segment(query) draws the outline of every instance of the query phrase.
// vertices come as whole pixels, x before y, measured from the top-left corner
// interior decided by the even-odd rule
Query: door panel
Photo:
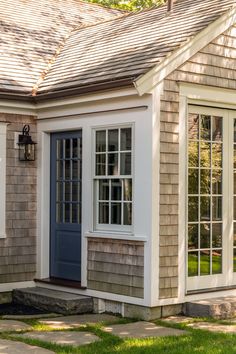
[[[81,190],[82,168],[82,131],[77,132],[55,133],[51,135],[51,226],[50,249],[50,276],[70,280],[81,281]]]

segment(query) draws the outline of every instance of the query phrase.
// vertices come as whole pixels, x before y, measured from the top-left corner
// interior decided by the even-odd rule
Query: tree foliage
[[[107,7],[131,11],[137,11],[155,6],[157,6],[165,2],[164,0],[86,0],[89,2],[96,3]]]

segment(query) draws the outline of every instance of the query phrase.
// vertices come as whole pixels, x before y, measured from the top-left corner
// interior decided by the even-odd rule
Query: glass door
[[[230,225],[232,222],[229,209],[230,209],[229,196],[230,189],[229,184],[229,171],[233,169],[230,163],[229,130],[229,114],[228,110],[196,106],[189,106],[188,116],[187,139],[187,179],[188,183],[187,198],[186,204],[187,226],[186,232],[187,236],[187,290],[194,290],[207,289],[213,287],[220,287],[228,285],[229,260],[230,242],[231,236]]]

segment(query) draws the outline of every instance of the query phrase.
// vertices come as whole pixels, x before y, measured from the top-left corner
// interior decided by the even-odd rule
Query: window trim
[[[134,228],[134,175],[133,177],[134,169],[134,123],[128,123],[126,124],[118,124],[101,126],[93,128],[93,132],[92,155],[92,177],[93,199],[93,232],[106,232],[104,233],[111,232],[118,233],[126,235],[132,235]],[[131,150],[127,151],[131,153],[131,175],[114,175],[116,176],[108,175],[102,176],[96,175],[96,132],[99,131],[106,130],[106,140],[108,130],[119,129],[124,129],[127,128],[131,128],[131,139],[132,137],[131,146]],[[127,225],[105,224],[98,223],[98,195],[99,191],[98,186],[98,180],[106,179],[110,180],[115,179],[132,179],[132,202],[131,200],[132,208],[132,225]],[[124,150],[119,150],[118,154],[120,154]],[[108,154],[106,150],[106,156]],[[106,173],[107,171],[107,165],[106,167]]]

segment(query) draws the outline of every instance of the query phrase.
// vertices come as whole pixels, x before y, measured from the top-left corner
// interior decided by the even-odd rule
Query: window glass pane
[[[132,180],[130,179],[124,179],[123,182],[123,199],[127,201],[132,201]]]
[[[65,179],[71,179],[71,172],[70,165],[71,167],[71,162],[70,160],[66,160],[64,161],[65,167]]]
[[[78,224],[81,224],[81,203],[78,203],[77,211],[78,213],[78,222],[77,220]]]
[[[56,206],[56,222],[58,223],[62,223],[63,221],[63,212],[62,208],[63,204],[61,203],[57,203]]]
[[[198,224],[191,224],[189,225],[188,226],[188,249],[198,249]]]
[[[191,194],[198,194],[198,169],[189,169],[188,172],[188,193]]]
[[[236,224],[234,221],[233,231],[234,233],[233,237],[234,243],[233,241],[233,246],[236,246]]]
[[[201,223],[200,230],[200,248],[210,248],[210,224],[204,224],[206,223],[202,224]]]
[[[222,141],[222,117],[217,117],[213,116],[212,119],[212,140],[215,141]]]
[[[104,130],[102,131],[96,131],[96,152],[105,152],[106,150],[106,131]]]
[[[200,220],[202,221],[206,221],[210,220],[210,197],[201,197],[200,200]]]
[[[131,175],[131,153],[121,153],[120,156],[120,174],[123,175]]]
[[[99,223],[104,224],[109,224],[109,203],[99,203]]]
[[[210,140],[211,136],[211,116],[203,115],[201,115],[201,128],[200,126],[201,134],[201,140]]]
[[[191,114],[190,112],[188,119],[188,129],[189,139],[193,140],[197,140],[199,136],[199,115],[197,114]]]
[[[222,144],[217,143],[213,143],[212,146],[212,167],[222,167]]]
[[[190,222],[197,221],[198,221],[198,197],[189,197],[188,200],[188,219]]]
[[[198,252],[189,252],[188,255],[188,276],[197,276],[198,274]]]
[[[234,169],[236,169],[236,144],[234,144]]]
[[[114,179],[116,180],[111,180],[111,200],[119,200],[119,202],[122,198],[122,181],[118,179]]]
[[[218,221],[222,220],[222,197],[212,197],[212,220],[214,221]]]
[[[212,170],[212,194],[221,194],[222,192],[222,170]]]
[[[200,254],[200,275],[209,275],[210,273],[210,251],[201,251]]]
[[[64,199],[65,201],[69,201],[71,200],[70,196],[70,192],[71,184],[70,182],[65,182],[67,183],[64,183],[65,192]]]
[[[73,182],[72,185],[72,201],[79,201],[81,200],[80,191],[80,182]]]
[[[205,167],[211,168],[211,145],[210,143],[202,142],[200,144],[200,166]]]
[[[234,119],[234,141],[236,144],[236,119]]]
[[[64,163],[61,159],[60,161],[57,161],[57,180],[62,179],[63,179],[63,169]]]
[[[116,152],[115,154],[109,153],[108,156],[108,175],[118,175],[119,171],[118,173],[118,155]]]
[[[198,167],[199,165],[199,144],[195,142],[189,142],[188,147],[188,161],[189,167]]]
[[[75,203],[73,203],[72,206],[72,223],[77,223],[78,221],[78,213],[77,208],[78,210],[78,205]]]
[[[233,251],[233,271],[236,272],[236,248],[234,248]]]
[[[116,224],[120,225],[121,223],[121,203],[111,203],[111,224]]]
[[[66,223],[70,223],[70,213],[71,215],[70,210],[70,203],[64,203],[64,222]]]
[[[63,140],[57,140],[56,145],[57,143],[57,159],[63,159]]]
[[[63,201],[63,182],[57,182],[57,187],[56,191],[57,189],[56,201]]]
[[[106,173],[106,155],[104,154],[98,154],[100,155],[96,155],[96,175],[98,176],[105,175]]]
[[[121,137],[120,150],[123,151],[127,150],[131,150],[132,146],[132,133],[131,128],[122,128],[121,131]]]
[[[220,223],[214,224],[216,223],[212,224],[212,246],[213,248],[222,247],[222,224]]]
[[[119,150],[118,143],[118,139],[119,133],[118,129],[114,129],[116,130],[108,130],[108,151],[117,151]]]
[[[80,168],[81,164],[80,160],[72,160],[72,179],[76,180],[80,179]]]
[[[218,274],[222,273],[222,251],[220,250],[212,250],[212,274]]]
[[[71,139],[66,139],[65,142],[65,158],[71,158]]]
[[[132,225],[132,204],[130,203],[124,203],[124,217],[123,215],[124,221],[124,225]]]
[[[211,180],[211,170],[209,169],[201,169],[200,172],[200,193],[203,194],[210,194]]]
[[[103,201],[109,200],[109,180],[107,179],[103,179],[105,180],[100,180],[99,183],[99,200],[105,200]]]
[[[234,216],[234,220],[236,220],[236,197],[234,197],[234,205],[233,210]]]

